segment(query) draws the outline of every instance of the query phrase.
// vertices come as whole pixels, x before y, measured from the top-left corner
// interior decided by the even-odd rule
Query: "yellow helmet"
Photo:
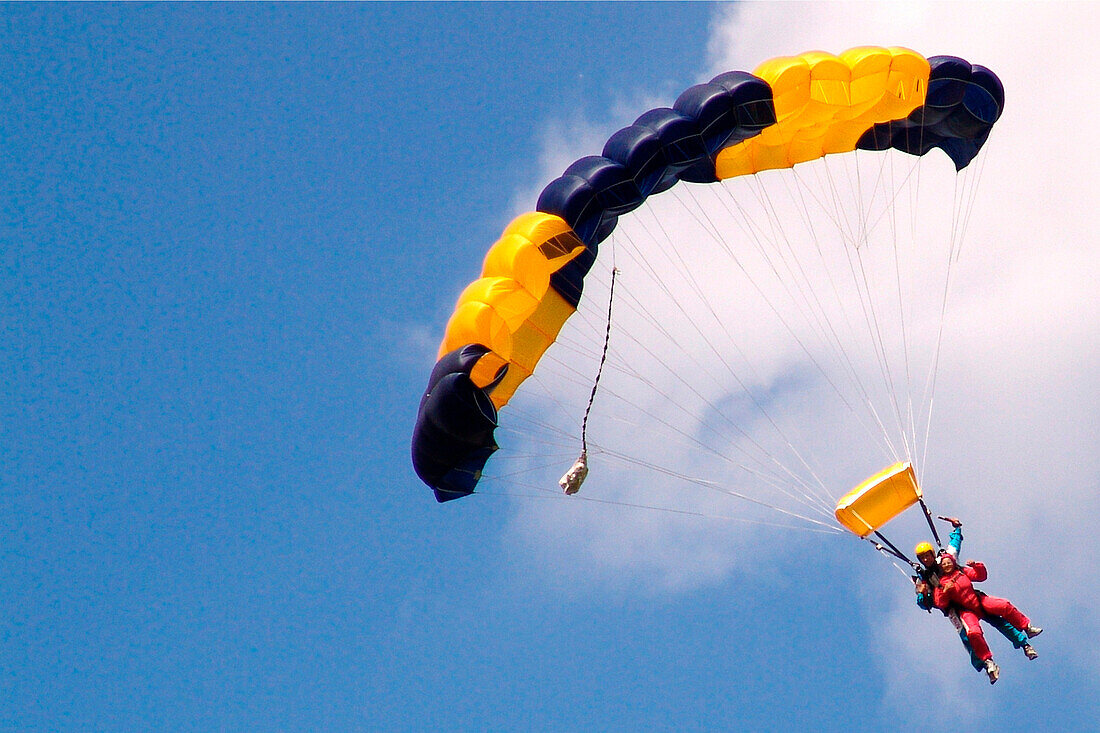
[[[924,553],[934,553],[934,549],[931,543],[927,542],[922,542],[917,544],[913,552],[918,556]]]

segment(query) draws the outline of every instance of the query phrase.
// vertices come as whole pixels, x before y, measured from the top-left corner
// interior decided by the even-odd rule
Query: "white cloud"
[[[1092,180],[1099,161],[1089,128],[1099,102],[1084,91],[1097,68],[1098,53],[1092,38],[1100,22],[1100,11],[1092,4],[913,4],[885,5],[741,5],[717,31],[710,50],[718,68],[803,47],[835,51],[867,42],[909,46],[925,54],[951,53],[996,70],[1006,86],[1006,110],[991,139],[982,184],[986,212],[975,221],[962,264],[969,267],[951,311],[957,330],[949,336],[938,403],[933,463],[927,468],[953,511],[973,519],[968,549],[990,560],[996,587],[1049,623],[1066,628],[1065,637],[1096,638],[1097,612],[1097,594],[1073,580],[1096,572],[1096,540],[1089,535],[1100,503],[1095,447],[1100,407],[1100,313],[1095,294],[1100,261]],[[1095,659],[1079,651],[1091,645],[1059,650],[1094,675]],[[882,629],[883,641],[908,638],[911,622],[900,619],[894,628]],[[927,657],[928,643],[898,653],[915,661]]]
[[[1100,403],[1100,316],[1094,287],[1100,276],[1097,211],[1091,181],[1099,163],[1090,124],[1100,103],[1088,89],[1098,61],[1093,35],[1100,11],[1092,4],[752,4],[731,5],[715,22],[707,52],[712,72],[752,67],[761,59],[815,48],[835,52],[862,44],[905,45],[927,55],[950,53],[995,69],[1006,87],[1006,108],[986,150],[977,208],[957,270],[935,400],[930,452],[924,476],[931,504],[968,519],[965,553],[988,561],[996,592],[1009,596],[1038,620],[1066,630],[1051,646],[1088,674],[1094,674],[1099,600],[1096,589],[1076,580],[1100,569],[1091,527],[1100,505],[1096,441]],[[658,592],[707,585],[744,571],[734,561],[751,547],[754,558],[830,542],[798,532],[784,536],[796,549],[767,542],[773,531],[751,523],[732,533],[727,523],[649,510],[553,500],[520,504],[512,524],[513,541],[538,554],[563,588],[642,581]],[[680,442],[709,441],[728,453],[745,440],[719,419],[706,434],[671,437],[667,430],[616,427],[618,418],[640,420],[626,403],[649,398],[642,407],[665,417],[680,404],[739,410],[735,397],[708,375],[714,361],[703,366],[690,386],[667,378],[657,357],[628,341],[629,322],[639,320],[625,295],[617,299],[613,351],[590,434],[618,430],[639,455],[684,474],[738,477],[724,486],[752,482],[705,450],[680,451]],[[772,414],[824,461],[829,476],[859,476],[863,456],[829,455],[835,437],[857,430],[843,411],[826,407],[827,391],[789,339],[773,340],[767,310],[734,313],[721,300],[713,315],[738,324],[733,342],[753,345],[755,366],[738,368],[761,398],[777,398]],[[713,516],[745,511],[755,519],[776,518],[725,496],[631,466],[614,466],[607,456],[595,458],[587,491],[595,498],[681,508]],[[900,707],[920,669],[954,669],[966,662],[947,628],[935,630],[907,607],[894,609],[888,623],[871,632],[895,661],[889,677]],[[576,369],[566,412],[547,398],[528,408],[547,421],[559,413],[567,431],[559,463],[538,475],[536,491],[552,484],[579,448],[579,420],[600,352],[598,339],[579,354],[558,353],[559,374]],[[576,122],[547,138],[546,170],[559,171],[575,157],[600,149],[603,131],[580,132],[584,125]],[[601,335],[607,284],[596,270],[585,297],[594,304],[578,330]],[[687,318],[655,306],[688,355],[705,351]],[[650,390],[639,390],[633,376],[616,371],[628,355],[653,365]],[[695,219],[668,213],[666,221],[696,247],[706,241]],[[616,251],[626,283],[642,269],[621,244]],[[737,281],[714,260],[715,266],[699,276],[713,279],[709,291]],[[644,284],[634,295],[662,303],[660,291]],[[644,211],[629,236],[646,237]],[[662,203],[673,213],[680,204],[670,192]],[[780,498],[774,502],[801,511],[796,502]],[[632,490],[640,481],[649,484],[644,495]],[[690,393],[693,388],[706,392],[707,403]],[[1074,636],[1094,643],[1071,646]]]

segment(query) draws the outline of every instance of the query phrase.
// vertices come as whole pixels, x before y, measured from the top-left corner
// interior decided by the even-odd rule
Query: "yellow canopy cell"
[[[466,344],[477,343],[490,348],[470,373],[475,384],[483,387],[495,381],[500,369],[507,364],[509,372],[493,391],[492,398],[497,409],[505,404],[522,381],[531,374],[540,358],[556,337],[565,321],[575,310],[550,285],[552,275],[586,249],[567,224],[559,217],[539,212],[528,212],[515,218],[485,256],[481,277],[467,287],[459,297],[439,350],[439,357]]]
[[[837,56],[817,51],[796,56],[775,58],[759,66],[754,73],[772,87],[777,122],[756,136],[721,151],[716,158],[716,173],[719,180],[776,168],[785,168],[830,154],[853,151],[863,133],[875,124],[903,118],[925,102],[930,68],[928,60],[911,50],[899,48],[859,47]]]

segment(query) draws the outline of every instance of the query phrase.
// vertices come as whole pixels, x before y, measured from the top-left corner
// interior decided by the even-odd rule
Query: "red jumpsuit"
[[[978,621],[987,614],[1001,616],[1018,630],[1024,630],[1030,623],[1029,619],[1006,599],[980,594],[975,590],[972,583],[986,581],[987,571],[983,563],[976,562],[971,566],[961,566],[951,573],[940,577],[940,586],[934,589],[934,604],[943,611],[952,605],[956,607],[968,638],[977,657],[983,661],[990,660],[992,656]]]

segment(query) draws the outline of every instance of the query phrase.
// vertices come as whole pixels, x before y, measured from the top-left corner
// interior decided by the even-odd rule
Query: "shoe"
[[[1025,644],[1022,648],[1023,651],[1028,660],[1034,660],[1039,656],[1037,651],[1029,644]]]
[[[999,668],[992,659],[985,661],[985,668],[991,685],[996,683],[999,677]]]
[[[1025,634],[1030,638],[1036,637],[1042,633],[1042,628],[1031,624],[1029,624],[1024,630]]]

